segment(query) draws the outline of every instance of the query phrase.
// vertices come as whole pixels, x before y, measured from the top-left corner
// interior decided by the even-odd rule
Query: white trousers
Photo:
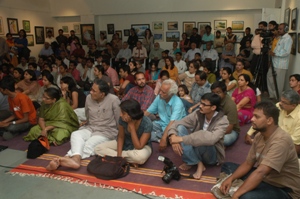
[[[92,155],[94,155],[94,148],[99,144],[104,142],[109,141],[109,139],[105,137],[100,135],[96,135],[92,136],[92,132],[86,129],[80,129],[76,131],[74,131],[71,135],[71,148],[66,155],[71,157],[75,155],[80,155],[82,159],[90,157]]]
[[[145,145],[143,149],[137,150],[135,149],[126,151],[122,151],[122,157],[123,157],[128,161],[126,162],[137,164],[144,164],[150,156],[152,151],[150,146],[146,145]],[[100,144],[95,147],[95,154],[96,154],[103,157],[104,156],[106,155],[115,157],[116,155],[117,157],[117,143],[116,139],[111,141]]]
[[[278,87],[279,99],[283,91],[285,83],[285,80],[287,69],[280,69],[274,68],[275,71],[277,75],[276,74],[277,85]],[[273,78],[272,71],[271,67],[270,67],[267,74],[267,83],[269,95],[270,98],[276,98],[275,84],[274,83]]]

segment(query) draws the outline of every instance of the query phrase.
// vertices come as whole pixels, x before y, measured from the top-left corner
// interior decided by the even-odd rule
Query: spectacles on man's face
[[[213,106],[209,104],[209,105],[202,102],[200,102],[200,106],[206,106],[204,107],[209,106]]]

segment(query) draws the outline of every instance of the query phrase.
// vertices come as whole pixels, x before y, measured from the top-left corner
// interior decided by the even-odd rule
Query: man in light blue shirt
[[[213,44],[214,40],[214,36],[215,35],[211,34],[211,28],[212,30],[211,26],[207,25],[205,28],[206,32],[202,37],[202,42],[203,50],[206,50],[206,44],[209,42]],[[213,46],[212,47],[213,49]]]
[[[277,81],[279,96],[282,92],[284,87],[285,81],[286,72],[287,72],[289,64],[289,58],[293,41],[292,40],[291,36],[288,34],[286,29],[288,29],[286,24],[285,23],[281,23],[278,28],[278,33],[280,36],[280,38],[273,52],[270,51],[269,53],[272,57],[273,66],[276,73],[276,81]],[[269,90],[268,90],[270,98],[275,98],[276,96],[271,68],[270,67],[268,73],[267,77]]]
[[[167,133],[169,128],[175,120],[180,120],[186,116],[186,112],[183,104],[181,100],[177,95],[178,89],[176,82],[173,80],[169,79],[162,82],[162,85],[159,94],[155,99],[146,112],[145,110],[145,115],[148,116],[151,114],[159,114],[159,120],[153,121],[153,130],[151,133],[151,141],[160,142],[159,150],[161,151],[167,148]]]

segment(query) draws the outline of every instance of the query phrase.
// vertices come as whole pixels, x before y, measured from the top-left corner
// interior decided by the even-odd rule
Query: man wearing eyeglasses
[[[182,170],[189,170],[193,165],[197,165],[197,170],[192,176],[196,179],[200,179],[206,168],[205,168],[204,164],[209,165],[215,165],[223,163],[225,158],[225,154],[223,142],[223,138],[226,130],[229,124],[227,117],[220,109],[221,97],[214,93],[205,93],[200,100],[200,111],[195,111],[181,120],[175,121],[170,127],[168,131],[169,140],[172,145],[173,150],[177,155],[181,156],[184,163],[178,168]]]

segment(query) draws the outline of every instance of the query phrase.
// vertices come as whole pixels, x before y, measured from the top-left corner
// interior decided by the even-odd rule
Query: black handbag
[[[96,158],[91,161],[90,162],[87,167],[88,172],[89,172],[94,175],[98,178],[108,180],[110,180],[124,177],[129,174],[130,167],[128,162],[123,157],[119,157],[105,156],[106,157],[97,156]]]

